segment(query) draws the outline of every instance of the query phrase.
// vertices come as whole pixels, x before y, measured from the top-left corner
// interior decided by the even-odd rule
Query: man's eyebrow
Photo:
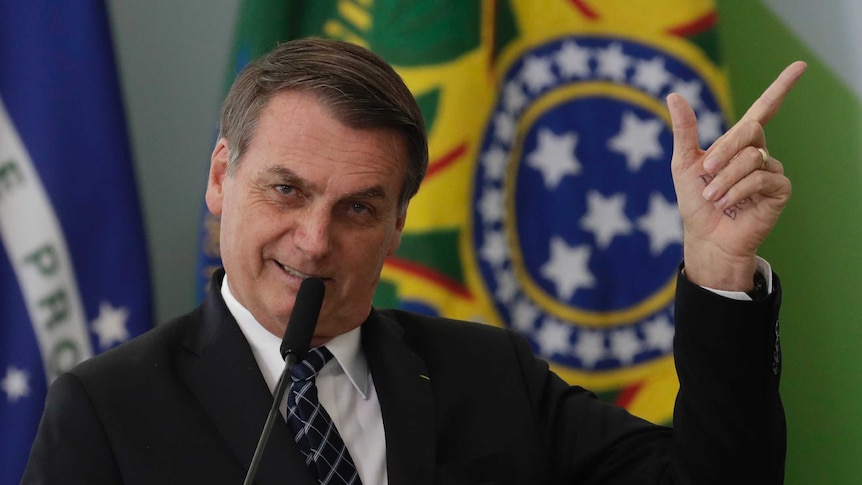
[[[279,166],[272,166],[267,168],[265,172],[270,175],[287,184],[304,188],[314,188],[314,185],[307,180],[301,177],[291,170],[287,168]]]
[[[269,167],[264,171],[269,174],[279,178],[290,180],[299,179],[295,172],[287,168],[278,165],[274,165]]]
[[[299,176],[291,169],[279,166],[271,166],[265,172],[277,178],[284,183],[295,186],[306,191],[316,191],[317,187],[309,181]],[[360,200],[364,199],[385,198],[387,194],[387,190],[382,185],[376,185],[354,192],[346,194],[341,198],[346,199],[356,199]]]
[[[346,198],[351,199],[362,199],[381,198],[385,198],[386,192],[382,186],[376,185],[353,193],[347,194]]]

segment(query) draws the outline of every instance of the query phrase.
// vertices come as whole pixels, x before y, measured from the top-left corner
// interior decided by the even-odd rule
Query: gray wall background
[[[124,95],[129,133],[149,247],[156,322],[160,323],[171,317],[190,310],[196,301],[196,267],[199,244],[198,235],[210,154],[214,142],[218,111],[224,88],[225,74],[239,0],[107,0],[121,85]]]

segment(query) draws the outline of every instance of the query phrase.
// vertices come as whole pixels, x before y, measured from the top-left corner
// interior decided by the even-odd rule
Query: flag
[[[859,484],[862,468],[858,458],[862,449],[862,423],[859,402],[862,397],[862,352],[862,327],[859,323],[862,306],[859,289],[862,255],[858,245],[862,235],[862,141],[862,36],[858,27],[862,3],[852,0],[821,2],[784,2],[776,0],[761,0],[750,2],[719,2],[723,46],[736,113],[742,113],[786,65],[800,59],[808,62],[808,69],[783,104],[780,112],[765,128],[769,152],[780,161],[793,185],[793,194],[776,227],[759,250],[782,278],[783,296],[781,316],[781,339],[784,357],[781,390],[788,423],[787,485],[816,483]]]
[[[0,5],[0,243],[0,462],[0,483],[19,483],[42,412],[47,387],[55,377],[88,357],[119,344],[151,326],[151,307],[147,257],[105,3],[97,0],[70,2],[1,0]]]
[[[583,386],[651,421],[670,424],[678,383],[673,366],[673,302],[677,266],[681,259],[682,229],[669,168],[673,139],[664,96],[677,91],[690,101],[700,120],[700,141],[707,146],[726,129],[731,107],[726,80],[720,65],[715,5],[706,0],[666,0],[659,2],[532,0],[406,2],[396,0],[368,2],[323,1],[284,3],[244,1],[233,68],[248,61],[249,12],[256,11],[262,20],[283,22],[282,37],[266,39],[269,49],[280,39],[322,35],[363,45],[385,58],[402,75],[420,105],[428,127],[431,162],[422,188],[410,205],[400,249],[386,263],[374,302],[377,307],[396,307],[512,328],[526,335],[537,355],[547,359],[564,379]],[[216,235],[216,223],[205,234]]]

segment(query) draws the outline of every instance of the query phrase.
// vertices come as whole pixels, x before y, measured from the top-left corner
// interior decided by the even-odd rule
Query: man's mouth
[[[285,265],[277,261],[275,261],[278,266],[285,272],[289,275],[299,278],[304,279],[310,276],[295,269],[291,267]]]
[[[286,273],[290,276],[300,279],[304,279],[315,276],[315,275],[305,273],[276,261],[276,264]],[[317,276],[317,277],[325,280],[326,278],[320,277],[322,276]]]

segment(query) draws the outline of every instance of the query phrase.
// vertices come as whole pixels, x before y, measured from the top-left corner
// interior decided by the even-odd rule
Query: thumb
[[[696,118],[693,110],[689,104],[682,95],[675,93],[671,93],[666,99],[671,119],[673,135],[673,153],[672,164],[677,165],[682,165],[695,160],[700,151]]]

